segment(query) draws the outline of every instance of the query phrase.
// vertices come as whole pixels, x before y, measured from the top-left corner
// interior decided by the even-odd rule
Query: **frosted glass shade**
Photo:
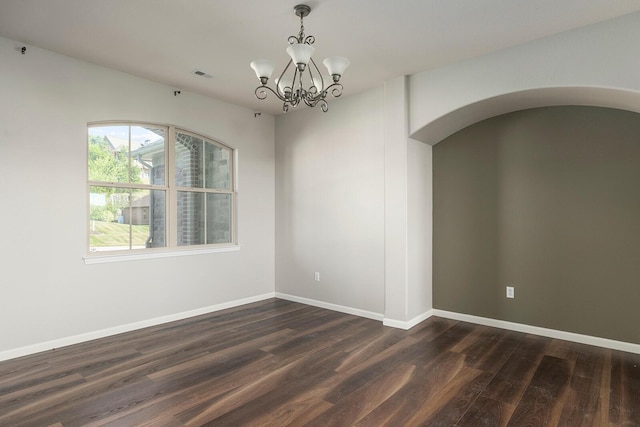
[[[286,50],[292,60],[296,64],[302,64],[307,65],[315,49],[314,47],[308,44],[304,43],[296,43],[288,46]]]
[[[287,91],[291,91],[292,89],[292,84],[293,84],[291,79],[284,77],[281,79],[276,79],[276,83],[278,87],[282,93],[285,93],[285,88],[288,88]]]
[[[335,57],[326,58],[323,62],[327,69],[330,75],[335,76],[333,75],[341,76],[350,63],[350,61],[346,58],[337,56]]]
[[[266,78],[266,79],[270,78],[273,72],[275,67],[272,61],[263,59],[259,59],[251,62],[250,66],[254,70],[256,74],[259,79]]]
[[[318,76],[314,76],[312,79],[314,85],[317,89],[319,93],[320,92],[324,89],[322,82],[323,84],[323,79],[320,79],[322,78]]]

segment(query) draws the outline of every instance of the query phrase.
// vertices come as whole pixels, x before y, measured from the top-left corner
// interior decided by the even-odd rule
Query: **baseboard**
[[[430,310],[408,321],[403,321],[387,318],[382,314],[277,292],[273,292],[196,309],[128,324],[26,346],[0,352],[0,361],[16,358],[75,344],[144,328],[239,306],[273,298],[278,298],[375,320],[382,321],[383,325],[408,330],[430,317],[435,316],[509,330],[537,335],[633,353],[640,354],[640,345],[631,343],[528,325],[471,315],[436,309]]]
[[[317,307],[354,315],[375,320],[382,321],[384,316],[382,314],[353,308],[330,303],[282,293],[276,292],[274,297]]]
[[[568,332],[523,324],[459,313],[436,309],[433,309],[433,316],[435,316],[477,324],[520,332],[532,334],[584,344],[617,350],[631,353],[640,354],[640,345],[626,342]]]
[[[0,352],[0,361],[11,359],[37,353],[92,340],[132,331],[144,328],[200,315],[214,312],[275,297],[275,292],[260,295],[227,302],[174,314],[159,317],[91,332],[63,338],[21,347]]]
[[[383,318],[383,325],[386,326],[407,330],[417,325],[432,316],[433,316],[433,310],[429,310],[426,312],[421,314],[408,321],[403,321],[387,318]]]

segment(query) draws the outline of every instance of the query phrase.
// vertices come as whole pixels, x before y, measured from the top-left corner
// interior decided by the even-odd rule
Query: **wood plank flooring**
[[[384,327],[379,322],[282,300],[274,299],[50,351],[0,363],[0,426],[246,426],[565,426],[640,426],[640,355],[631,354],[434,317],[407,331]]]

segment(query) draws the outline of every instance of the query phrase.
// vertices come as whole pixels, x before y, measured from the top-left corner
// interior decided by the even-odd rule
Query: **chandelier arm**
[[[294,72],[293,79],[291,85],[291,92],[290,101],[291,105],[295,107],[299,104],[302,91],[302,74],[295,65],[294,68]],[[298,87],[299,88],[295,89],[296,83],[296,79],[298,82]]]
[[[320,98],[313,96],[307,92],[306,96],[303,99],[305,104],[310,107],[315,107],[315,106]]]
[[[322,109],[326,112],[325,108],[329,108],[328,107],[322,108],[322,106],[327,104],[325,97],[327,96],[323,96],[323,93],[320,93],[310,97],[308,93],[303,99],[306,105],[313,108],[314,107],[319,104],[320,104]]]
[[[280,82],[282,82],[282,80],[287,71],[291,65],[293,61],[289,59],[289,61],[278,79],[278,81],[276,84],[276,90],[279,95],[280,100],[281,99],[286,99],[286,95],[284,91],[288,86],[286,86],[283,88],[280,87]],[[289,89],[293,90],[293,88]],[[293,86],[293,82],[292,85]]]
[[[287,99],[286,101],[290,106],[295,108],[298,104],[299,104],[300,100],[299,96],[292,96],[292,97]]]
[[[336,98],[342,95],[343,88],[342,84],[338,83],[334,83],[329,86],[324,90],[320,92],[315,93],[307,92],[306,99],[314,104],[313,106],[321,100],[325,99],[329,93]]]
[[[316,86],[315,81],[313,77],[312,67],[310,66],[306,67],[308,68],[311,79],[312,84],[311,88],[315,88],[315,93],[322,92],[324,89],[324,80],[320,71],[316,63],[313,59],[314,58],[310,58],[310,61],[313,66],[317,72],[321,84],[322,90]]]
[[[329,93],[330,90],[330,92],[332,96],[337,98],[341,96],[343,91],[343,85],[340,83],[333,83],[322,92]]]
[[[268,95],[267,90],[274,94],[276,97],[282,101],[286,101],[286,98],[285,98],[269,87],[264,85],[263,85],[256,87],[255,93],[256,97],[260,100],[262,100],[266,99]]]
[[[312,93],[308,91],[307,92],[304,98],[305,104],[311,107],[313,107],[321,100],[326,96],[323,96],[323,92],[316,93]]]
[[[294,76],[294,82],[297,77],[297,84],[298,88],[296,89],[295,94],[296,106],[301,102],[299,101],[306,99],[308,95],[308,91],[305,88],[304,83],[304,79],[305,75],[304,71],[299,71],[296,66],[296,73]]]

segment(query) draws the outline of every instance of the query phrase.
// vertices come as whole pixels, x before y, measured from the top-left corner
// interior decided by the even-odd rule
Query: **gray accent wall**
[[[472,125],[443,140],[433,147],[433,291],[433,308],[640,344],[640,178],[640,115],[628,111],[591,107],[565,106],[531,109],[498,116]],[[515,286],[515,300],[504,297],[506,285]]]

